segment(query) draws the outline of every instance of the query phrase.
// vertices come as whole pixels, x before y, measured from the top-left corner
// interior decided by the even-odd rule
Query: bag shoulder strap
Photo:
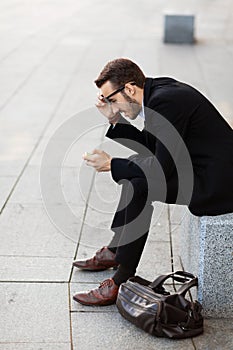
[[[160,290],[163,288],[163,284],[167,279],[171,278],[176,281],[179,282],[184,283],[181,287],[177,292],[177,293],[182,295],[185,296],[186,292],[191,288],[198,285],[198,281],[197,277],[190,273],[183,271],[176,271],[176,272],[163,275],[160,276],[153,281],[149,286],[155,291]]]

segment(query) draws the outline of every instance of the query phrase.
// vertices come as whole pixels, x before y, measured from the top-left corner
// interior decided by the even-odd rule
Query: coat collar
[[[146,108],[148,107],[148,103],[151,96],[151,92],[152,86],[154,82],[154,78],[146,78],[144,88],[144,99],[143,97],[144,107],[145,122],[144,124],[145,128],[149,128],[149,125],[152,118],[151,117],[151,112],[150,108]]]
[[[152,78],[146,78],[144,88],[144,106],[147,106],[150,95],[151,86],[152,86],[154,79]]]
[[[153,78],[147,77],[145,81],[144,88],[144,106],[148,107],[149,98],[150,100],[152,93],[154,96],[154,92],[159,88],[163,86],[168,86],[172,84],[177,83],[177,80],[174,79],[169,77],[161,77]],[[151,91],[152,90],[154,91]]]

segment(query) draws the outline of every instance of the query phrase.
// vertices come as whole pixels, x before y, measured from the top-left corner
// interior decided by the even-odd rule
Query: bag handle
[[[163,284],[167,279],[171,278],[176,281],[179,282],[184,283],[181,287],[177,292],[177,294],[180,294],[184,296],[188,290],[194,286],[198,286],[198,281],[197,277],[192,274],[188,272],[182,271],[176,271],[176,272],[163,275],[162,275],[157,278],[149,285],[155,292],[160,292],[158,291],[164,290],[163,285]]]
[[[199,278],[195,277],[193,279],[188,282],[185,283],[181,286],[177,292],[177,294],[182,295],[184,298],[185,296],[185,294],[193,287],[198,287],[198,279]]]

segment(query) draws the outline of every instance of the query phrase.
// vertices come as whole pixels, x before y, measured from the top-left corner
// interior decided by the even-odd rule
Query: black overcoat
[[[208,99],[195,89],[189,85],[167,77],[160,78],[146,78],[144,89],[145,123],[145,128],[141,131],[122,118],[118,124],[109,127],[106,136],[119,142],[136,151],[136,155],[127,159],[119,158],[113,158],[111,162],[111,171],[113,179],[117,182],[123,179],[130,179],[137,177],[146,176],[152,187],[153,199],[169,203],[186,204],[194,215],[200,216],[205,215],[218,215],[233,212],[233,130]],[[166,194],[165,199],[160,191],[163,186],[164,178],[166,185]],[[192,174],[190,174],[190,163],[192,167]],[[174,126],[176,132],[172,131]],[[183,193],[183,197],[179,194]]]

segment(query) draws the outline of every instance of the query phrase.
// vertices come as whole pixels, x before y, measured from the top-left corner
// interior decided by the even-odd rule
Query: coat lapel
[[[144,100],[145,116],[145,124],[144,122],[145,129],[149,129],[148,128],[150,121],[150,111],[148,107],[148,102],[151,95],[151,89],[154,79],[152,78],[146,78],[145,84],[144,87]]]
[[[143,99],[144,105],[145,120],[144,125],[144,130],[146,141],[148,148],[150,148],[150,138],[151,138],[147,132],[151,130],[150,123],[151,125],[150,109],[146,106],[148,106],[148,102],[151,95],[151,89],[154,79],[152,78],[146,78],[145,84],[144,87],[144,101]],[[153,142],[154,144],[154,139]]]

